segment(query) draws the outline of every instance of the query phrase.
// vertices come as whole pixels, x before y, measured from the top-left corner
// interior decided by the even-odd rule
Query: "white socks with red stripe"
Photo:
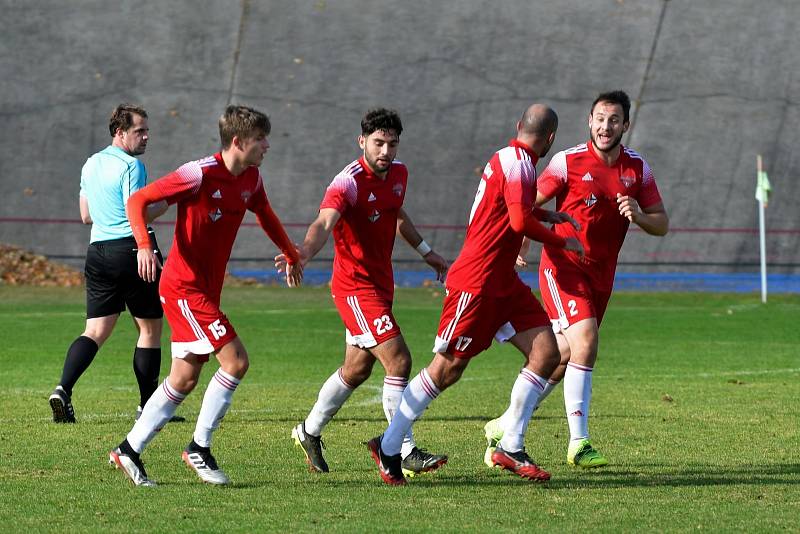
[[[512,389],[509,407],[503,417],[504,432],[500,445],[505,451],[516,452],[522,449],[524,445],[524,437],[533,412],[545,390],[548,383],[546,379],[541,377],[527,368],[523,368],[517,378]]]
[[[221,421],[229,409],[234,392],[241,381],[219,368],[211,379],[204,395],[194,434],[194,442],[201,447],[211,447],[212,432],[217,429]]]
[[[389,423],[391,423],[393,417],[400,405],[403,393],[408,384],[408,380],[403,377],[394,377],[386,376],[384,380],[382,400],[384,412]],[[404,459],[413,449],[416,446],[413,437],[412,429],[410,428],[404,437],[401,449],[401,455]]]
[[[180,404],[187,397],[170,386],[166,378],[147,401],[140,416],[127,436],[127,440],[135,452],[141,453],[158,432],[172,417]]]
[[[563,381],[564,385],[564,400],[571,440],[585,439],[589,438],[588,427],[588,417],[592,391],[592,372],[593,368],[576,364],[570,362],[567,366]]]
[[[420,373],[410,381],[402,395],[401,402],[381,440],[381,448],[386,455],[394,455],[400,453],[404,438],[410,431],[414,421],[419,418],[430,403],[438,396],[440,392],[431,379],[426,369],[422,369]]]
[[[314,436],[320,436],[324,428],[350,396],[353,392],[353,388],[345,382],[342,376],[342,369],[338,368],[326,381],[321,388],[318,394],[318,398],[311,410],[305,421],[305,432]]]

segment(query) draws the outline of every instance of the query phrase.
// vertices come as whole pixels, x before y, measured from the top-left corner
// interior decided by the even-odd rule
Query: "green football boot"
[[[570,465],[587,469],[598,468],[608,465],[607,459],[597,450],[593,447],[588,439],[571,441],[568,448],[567,461]]]
[[[496,466],[492,458],[492,456],[495,450],[503,436],[504,431],[500,424],[500,418],[496,418],[486,423],[484,427],[485,436],[487,441],[487,446],[484,457],[484,462],[488,467],[492,468]]]

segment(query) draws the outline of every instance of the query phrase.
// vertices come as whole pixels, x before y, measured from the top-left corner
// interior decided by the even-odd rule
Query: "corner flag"
[[[762,158],[760,154],[757,157],[757,184],[755,196],[758,202],[760,255],[761,279],[761,297],[762,303],[767,303],[767,276],[766,253],[765,207],[766,207],[771,187],[767,174],[763,169]]]
[[[768,198],[771,191],[771,185],[768,178],[766,171],[759,170],[757,174],[757,185],[755,194],[755,198],[766,206],[768,202]]]

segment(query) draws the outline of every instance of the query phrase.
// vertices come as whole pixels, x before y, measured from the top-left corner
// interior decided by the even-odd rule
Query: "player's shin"
[[[194,433],[194,440],[197,445],[207,448],[211,446],[212,432],[216,430],[230,407],[233,395],[240,382],[240,380],[219,368],[211,379],[204,395],[203,401]]]
[[[409,432],[414,421],[419,418],[430,403],[438,396],[440,392],[431,379],[426,369],[423,369],[418,375],[411,380],[403,393],[400,404],[391,421],[381,441],[381,448],[385,454],[390,455],[399,454],[405,436]]]
[[[135,452],[141,453],[156,434],[170,419],[186,396],[170,386],[166,378],[152,395],[145,405],[139,418],[127,436],[127,440]]]
[[[569,363],[564,378],[564,392],[565,406],[570,432],[570,440],[576,440],[589,438],[588,427],[588,418],[591,396],[592,368]]]
[[[408,384],[408,379],[401,377],[392,377],[388,376],[384,378],[384,382],[382,398],[383,408],[388,422],[391,423],[393,417],[400,405],[403,393]],[[411,427],[404,437],[401,449],[401,457],[405,458],[413,449],[416,445],[413,439],[413,433]]]
[[[342,376],[342,369],[338,368],[326,381],[320,389],[317,400],[310,412],[305,421],[305,432],[314,436],[320,436],[324,428],[339,410],[353,392],[354,388],[347,383]]]
[[[507,452],[516,452],[524,448],[524,437],[533,412],[545,390],[547,384],[546,380],[524,367],[517,378],[512,389],[509,407],[503,418],[504,430],[503,437],[500,442],[500,446]]]

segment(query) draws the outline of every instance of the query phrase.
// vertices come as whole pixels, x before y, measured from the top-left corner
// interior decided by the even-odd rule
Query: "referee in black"
[[[70,346],[67,352],[60,381],[48,400],[56,423],[75,423],[72,395],[75,384],[92,362],[99,349],[111,334],[120,315],[128,307],[139,334],[133,357],[133,367],[140,391],[139,412],[157,386],[161,360],[162,310],[158,292],[158,280],[148,284],[138,276],[136,244],[126,216],[125,205],[130,195],[146,185],[147,175],[144,164],[136,158],[145,152],[149,136],[147,112],[140,107],[123,103],[114,109],[110,118],[109,131],[112,138],[111,144],[88,159],[82,168],[79,201],[82,223],[93,225],[85,265],[87,316],[85,331]],[[150,222],[167,210],[166,202],[151,206],[147,217]],[[155,235],[150,238],[155,244]]]

